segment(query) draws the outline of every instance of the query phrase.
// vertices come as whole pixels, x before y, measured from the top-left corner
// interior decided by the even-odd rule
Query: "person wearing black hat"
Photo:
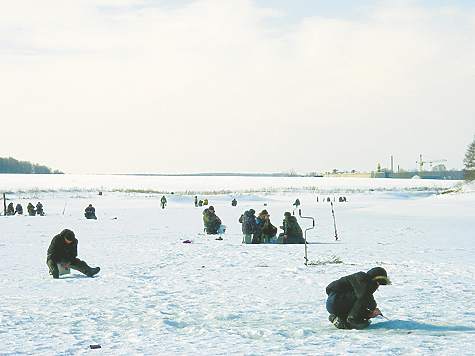
[[[216,216],[215,211],[213,206],[209,206],[209,208],[205,209],[203,212],[203,217],[204,227],[207,234],[217,234],[222,222],[218,216]]]
[[[328,296],[326,304],[327,311],[330,313],[329,320],[336,327],[340,329],[363,329],[369,326],[371,322],[369,319],[382,315],[381,311],[377,308],[377,304],[372,294],[377,290],[380,285],[390,285],[391,281],[388,279],[386,270],[381,267],[375,267],[366,272],[358,272],[341,278],[330,283],[326,288],[326,292]]]
[[[96,215],[95,214],[95,208],[91,205],[93,204],[89,204],[89,205],[85,210],[85,214],[86,219],[97,219]]]
[[[65,270],[68,267],[75,269],[88,276],[88,277],[92,277],[100,271],[100,267],[91,268],[87,263],[77,258],[77,249],[78,241],[73,231],[65,228],[61,233],[53,237],[47,252],[47,260],[46,262],[48,266],[50,275],[55,279],[59,278],[58,262],[65,266]]]
[[[282,241],[283,244],[304,244],[305,242],[301,228],[299,225],[295,216],[292,216],[290,212],[285,212],[284,215],[283,225],[279,227],[285,231],[279,235],[279,241]]]

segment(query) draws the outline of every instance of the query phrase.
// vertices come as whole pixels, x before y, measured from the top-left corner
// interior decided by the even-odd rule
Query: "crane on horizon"
[[[424,161],[422,155],[421,153],[419,160],[415,162],[418,163],[420,168],[420,176],[422,179],[423,170],[423,166],[425,163],[429,163],[432,166],[433,163],[439,163],[448,161],[445,159],[429,159]]]

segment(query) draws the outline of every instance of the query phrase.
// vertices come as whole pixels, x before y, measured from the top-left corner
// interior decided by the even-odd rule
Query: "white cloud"
[[[449,166],[460,168],[466,146],[473,139],[474,47],[474,11],[457,8],[421,8],[414,2],[390,2],[371,7],[365,19],[331,18],[310,14],[294,25],[275,25],[285,14],[276,9],[259,8],[251,1],[197,1],[171,7],[160,2],[124,1],[91,1],[77,3],[20,1],[0,5],[0,73],[5,84],[0,91],[0,105],[3,117],[8,118],[4,130],[14,133],[1,142],[1,155],[30,160],[69,172],[134,173],[198,172],[205,171],[275,172],[293,168],[300,172],[329,170],[333,168],[370,170],[393,155],[406,168],[411,168],[420,153],[449,159]],[[39,138],[42,150],[34,149]],[[274,19],[273,26],[267,25],[267,19]]]

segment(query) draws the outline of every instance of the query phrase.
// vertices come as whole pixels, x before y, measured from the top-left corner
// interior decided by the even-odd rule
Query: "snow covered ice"
[[[0,296],[0,354],[61,355],[299,355],[371,354],[394,355],[475,354],[473,342],[475,331],[474,272],[475,188],[453,181],[421,180],[318,178],[110,176],[90,175],[0,175],[0,187],[15,205],[42,202],[46,216],[0,216]],[[383,266],[394,285],[380,287],[374,296],[387,320],[377,317],[366,330],[338,330],[328,321],[325,288],[330,282],[344,275],[369,269],[375,266]],[[304,265],[304,245],[243,245],[239,215],[247,209],[268,210],[274,225],[281,225],[284,211],[293,211],[293,203],[298,196],[301,202],[302,215],[315,217],[316,227],[307,231],[309,266]],[[88,278],[76,271],[55,281],[47,274],[46,252],[52,237],[65,228],[73,229],[79,241],[78,257],[102,269],[96,277]],[[208,199],[227,228],[223,242],[203,234],[202,207],[194,208],[193,195]],[[331,204],[322,201],[325,196],[333,198],[339,241],[335,241]],[[87,204],[94,204],[98,220],[85,220],[83,213]],[[160,197],[165,194],[169,203],[165,209],[160,209]],[[311,221],[299,218],[302,229],[311,228]],[[345,196],[348,202],[339,204],[338,196]],[[238,201],[237,208],[230,205],[234,196]],[[101,349],[91,350],[89,345],[101,345]],[[457,192],[442,195],[448,188]]]

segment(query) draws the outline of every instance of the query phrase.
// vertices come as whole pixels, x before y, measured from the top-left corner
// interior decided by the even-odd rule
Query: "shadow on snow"
[[[427,323],[423,323],[416,321],[391,320],[389,321],[381,322],[373,324],[369,327],[372,329],[380,329],[397,330],[408,331],[409,334],[412,331],[444,332],[471,332],[475,331],[475,327],[460,326],[438,325],[431,324]]]

